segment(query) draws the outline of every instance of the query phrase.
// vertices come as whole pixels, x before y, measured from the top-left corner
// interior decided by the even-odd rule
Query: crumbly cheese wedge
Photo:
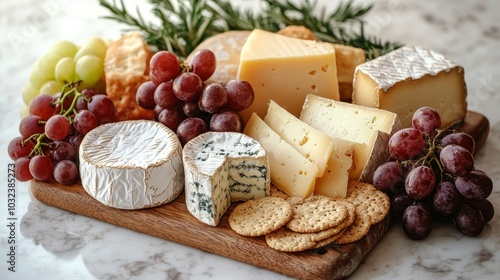
[[[316,179],[318,172],[318,168],[313,163],[303,156],[275,132],[255,113],[250,118],[244,130],[245,134],[255,139],[263,145],[269,155],[269,159],[271,172],[271,180],[273,184],[286,193],[290,195],[305,198],[310,196],[313,192]]]
[[[331,138],[334,147],[331,155],[328,161],[328,166],[326,171],[323,176],[317,179],[314,191],[314,195],[320,195],[335,198],[342,197],[343,199],[346,195],[350,171],[353,166],[353,155],[355,146],[354,142],[344,140],[336,138]]]
[[[350,141],[355,143],[354,164],[350,177],[354,180],[360,180],[371,183],[374,170],[382,163],[388,160],[389,156],[387,147],[388,141],[391,135],[400,128],[401,124],[396,114],[388,111],[341,102],[317,96],[312,94],[307,96],[300,117],[300,119],[315,128],[323,132],[333,138],[338,138]]]
[[[293,38],[261,30],[256,29],[251,32],[241,52],[237,78],[248,81],[253,87],[255,98],[251,106],[239,113],[245,123],[255,111],[261,118],[265,116],[270,98],[274,100],[295,116],[299,116],[304,98],[308,94],[313,93],[317,95],[339,100],[339,96],[336,63],[335,51],[331,44]]]
[[[137,121],[125,121],[101,125],[88,133],[82,141],[79,152],[80,162],[80,174],[82,185],[86,192],[100,202],[111,207],[125,209],[140,209],[158,206],[174,200],[184,189],[184,170],[182,166],[182,147],[175,133],[162,124],[152,121],[139,120]]]
[[[305,157],[315,164],[318,169],[318,176],[322,177],[327,167],[327,163],[333,149],[333,144],[329,136],[305,123],[271,100],[269,104],[268,110],[264,120],[269,127],[275,131],[278,135],[291,145]]]
[[[404,127],[410,127],[413,114],[419,107],[429,106],[437,110],[441,117],[443,129],[461,121],[465,118],[467,107],[466,98],[467,92],[463,68],[440,54],[417,46],[406,46],[360,65],[356,69],[353,85],[353,103],[366,106],[388,110],[397,113]]]
[[[183,160],[185,172],[185,189],[186,205],[190,213],[200,221],[212,226],[216,226],[233,201],[244,201],[252,199],[265,197],[270,195],[270,177],[268,155],[262,145],[255,140],[241,133],[229,132],[207,132],[193,139],[186,144],[183,150]]]

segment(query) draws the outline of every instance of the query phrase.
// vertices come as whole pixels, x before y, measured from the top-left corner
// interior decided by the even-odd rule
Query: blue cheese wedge
[[[233,201],[243,201],[270,196],[270,179],[269,164],[266,151],[259,142],[241,133],[231,132],[207,132],[186,143],[183,150],[183,159],[185,174],[185,193],[186,205],[190,213],[201,222],[213,226],[217,225]]]
[[[152,121],[139,120],[135,121],[124,121],[102,125],[89,132],[84,138],[81,144],[79,153],[80,159],[80,174],[83,187],[88,194],[107,206],[123,209],[139,209],[160,206],[173,200],[181,194],[184,188],[184,172],[182,164],[182,147],[175,133],[162,124]]]

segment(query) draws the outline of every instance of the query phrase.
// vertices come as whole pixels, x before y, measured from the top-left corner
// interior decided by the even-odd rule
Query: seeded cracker
[[[232,229],[239,234],[245,236],[261,236],[276,230],[280,228],[288,222],[292,217],[293,212],[290,203],[279,197],[265,197],[260,199],[250,200],[235,207],[229,217],[229,224]]]
[[[371,226],[370,218],[367,214],[367,210],[361,206],[356,208],[356,216],[353,224],[346,229],[341,236],[334,241],[335,244],[346,244],[354,242],[360,239],[368,233]]]
[[[308,235],[302,234],[298,234],[292,231],[285,227],[284,227],[265,235],[265,238],[267,245],[276,250],[287,252],[297,252],[306,250],[313,247],[317,243],[310,239]]]
[[[354,204],[356,207],[361,205],[365,208],[370,218],[371,224],[375,224],[381,221],[385,218],[389,211],[390,207],[390,201],[388,196],[384,193],[376,189],[373,185],[356,181],[349,181],[347,189],[347,193],[346,200]]]
[[[317,232],[334,227],[341,223],[348,215],[347,209],[344,203],[332,200],[329,198],[319,196],[309,200],[307,198],[303,204],[293,204],[293,218],[285,225],[291,230],[296,232],[305,233]]]

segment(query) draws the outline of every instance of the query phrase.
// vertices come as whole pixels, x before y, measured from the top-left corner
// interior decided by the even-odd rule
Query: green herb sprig
[[[301,25],[310,29],[319,40],[361,48],[365,51],[368,61],[402,46],[400,42],[390,42],[365,34],[363,17],[372,9],[371,5],[362,6],[353,4],[352,0],[339,4],[331,13],[327,13],[324,7],[318,8],[316,1],[307,0],[298,5],[289,0],[264,0],[263,11],[256,13],[252,11],[237,8],[227,0],[149,0],[153,7],[151,12],[159,19],[160,24],[156,25],[145,20],[138,8],[134,17],[126,8],[123,0],[110,2],[106,0],[99,0],[101,6],[108,9],[111,15],[104,17],[131,26],[125,31],[134,30],[140,30],[143,34],[147,43],[155,50],[169,50],[182,57],[186,57],[204,40],[216,34],[231,30],[251,30],[257,28],[274,32],[289,25]]]

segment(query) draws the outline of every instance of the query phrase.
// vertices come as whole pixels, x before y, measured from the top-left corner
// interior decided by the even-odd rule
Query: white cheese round
[[[233,201],[244,201],[270,195],[270,180],[269,163],[266,151],[260,143],[245,134],[233,132],[207,132],[191,140],[184,146],[183,157],[185,172],[185,189],[186,205],[190,213],[201,222],[212,226],[216,226]]]
[[[87,193],[102,203],[111,207],[123,209],[139,209],[159,206],[175,199],[184,190],[184,172],[182,162],[182,147],[174,132],[162,124],[153,121],[139,120],[103,124],[88,133],[84,138],[81,144],[79,153],[80,161],[80,175],[82,184]]]

